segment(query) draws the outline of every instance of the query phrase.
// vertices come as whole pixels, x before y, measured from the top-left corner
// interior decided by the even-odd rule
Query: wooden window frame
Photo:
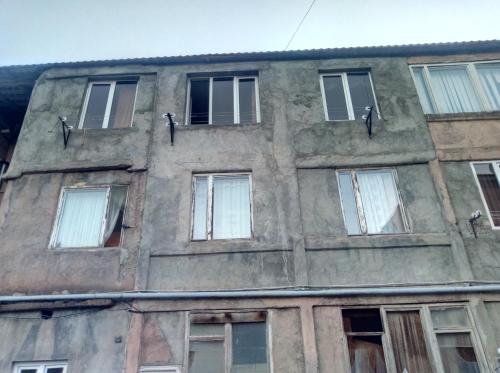
[[[500,230],[500,225],[495,225],[494,221],[489,208],[481,186],[478,176],[474,167],[475,164],[490,164],[493,166],[493,170],[499,184],[500,186],[500,160],[494,160],[490,161],[477,161],[469,162],[474,176],[474,179],[479,190],[479,191],[483,205],[487,213],[488,218],[492,229],[495,230]]]
[[[103,185],[81,186],[65,186],[61,188],[56,215],[53,225],[52,232],[49,245],[49,249],[61,250],[68,249],[81,249],[100,248],[104,248],[105,241],[103,243],[105,229],[108,217],[110,196],[112,187],[126,187],[127,191],[124,203],[124,211],[123,218],[125,219],[126,212],[127,212],[129,192],[129,185],[123,184],[105,184]],[[106,208],[104,216],[101,223],[100,237],[98,246],[84,246],[75,248],[69,247],[56,247],[56,243],[60,227],[60,223],[62,216],[64,207],[66,191],[79,190],[106,190]],[[123,228],[120,237],[120,243],[118,247],[122,245],[123,239]]]
[[[411,232],[409,223],[399,187],[399,181],[396,169],[388,167],[380,167],[378,168],[359,168],[337,169],[336,172],[337,188],[338,188],[341,207],[346,233],[349,236],[371,236],[407,234]],[[394,184],[396,191],[403,222],[403,232],[389,233],[368,233],[367,225],[364,210],[362,204],[361,194],[357,179],[357,172],[362,171],[391,171]],[[343,204],[340,184],[339,173],[350,173],[353,191],[361,234],[350,234],[347,232],[346,221],[346,217]]]
[[[79,122],[78,129],[83,129],[88,130],[89,128],[85,128],[83,127],[87,111],[91,90],[94,85],[110,85],[106,105],[103,121],[100,128],[90,128],[92,129],[106,129],[108,128],[111,111],[114,95],[115,90],[117,83],[128,82],[135,82],[136,84],[132,113],[130,121],[130,125],[124,128],[132,127],[134,115],[137,96],[138,86],[138,80],[134,79],[124,79],[122,80],[119,79],[115,80],[97,80],[89,82],[86,91],[83,105]]]
[[[213,80],[221,78],[231,78],[233,82],[233,116],[234,124],[240,124],[239,95],[239,80],[254,79],[255,88],[255,97],[256,119],[256,123],[245,123],[245,125],[256,124],[261,123],[260,108],[259,89],[258,76],[256,75],[243,76],[227,75],[222,75],[220,76],[192,77],[188,78],[186,108],[186,116],[185,125],[191,125],[195,126],[200,125],[213,125],[217,126],[221,124],[213,124],[213,120],[212,116],[213,110]],[[191,124],[191,82],[196,80],[209,80],[209,118],[207,124]]]
[[[191,241],[198,242],[198,241],[221,240],[245,240],[252,239],[254,234],[253,223],[253,197],[252,176],[252,172],[236,172],[232,173],[199,173],[193,174],[192,179],[191,213],[191,220],[190,235]],[[248,176],[249,188],[250,216],[250,237],[232,238],[223,238],[213,239],[213,178],[219,176]],[[207,202],[207,210],[206,214],[207,218],[206,227],[206,237],[203,239],[193,239],[195,216],[196,181],[196,177],[207,177],[207,187],[208,191]]]
[[[320,89],[322,94],[322,98],[325,117],[325,120],[329,122],[338,122],[347,121],[362,120],[362,118],[355,118],[351,95],[349,88],[348,75],[352,73],[364,73],[368,74],[369,79],[373,97],[374,99],[376,114],[378,119],[381,119],[379,107],[374,88],[371,71],[344,71],[346,72],[328,73],[320,73]],[[326,91],[324,85],[324,77],[341,77],[344,94],[348,116],[348,119],[330,119],[328,113],[328,107],[326,97]]]
[[[67,362],[57,361],[43,361],[39,362],[21,362],[15,363],[13,369],[13,373],[22,373],[22,370],[27,369],[36,369],[37,373],[46,373],[47,370],[51,368],[62,368],[64,373],[68,373]]]
[[[429,96],[429,100],[433,109],[432,113],[423,113],[426,114],[460,114],[458,113],[449,113],[444,111],[437,104],[434,93],[434,88],[429,71],[429,67],[433,67],[462,66],[466,67],[467,74],[477,98],[481,107],[480,112],[494,111],[491,105],[490,101],[478,74],[477,69],[477,65],[496,64],[500,63],[500,60],[494,60],[490,61],[457,62],[443,63],[419,64],[409,65],[410,71],[415,87],[417,87],[416,80],[413,68],[422,68],[423,74],[424,84],[427,90]],[[417,91],[421,103],[420,92],[417,89]]]

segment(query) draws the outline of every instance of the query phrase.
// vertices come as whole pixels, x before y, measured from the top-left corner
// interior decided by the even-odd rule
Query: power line
[[[306,18],[309,13],[314,5],[316,1],[317,0],[312,0],[312,1],[309,7],[301,20],[298,25],[284,49],[286,51],[290,45],[296,35]]]

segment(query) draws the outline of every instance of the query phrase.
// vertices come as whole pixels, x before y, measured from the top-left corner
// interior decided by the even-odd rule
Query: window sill
[[[81,252],[97,252],[114,251],[123,249],[123,246],[112,246],[108,247],[75,247],[53,248],[49,247],[48,249],[52,252],[57,253]]]
[[[483,120],[494,119],[500,119],[500,111],[486,111],[482,112],[474,112],[454,113],[432,114],[425,114],[426,120],[430,122],[455,121]]]
[[[227,129],[228,128],[242,129],[243,128],[254,128],[262,126],[262,122],[257,122],[259,123],[239,124],[234,123],[232,124],[186,124],[180,125],[175,129],[180,130],[195,130],[223,128]]]

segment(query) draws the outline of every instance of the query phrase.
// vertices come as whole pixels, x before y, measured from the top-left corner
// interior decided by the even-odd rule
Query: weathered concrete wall
[[[122,373],[125,356],[126,341],[129,319],[129,314],[125,311],[104,310],[97,312],[90,310],[82,311],[69,310],[54,312],[53,319],[41,320],[39,312],[5,313],[0,314],[0,372],[11,372],[14,362],[55,360],[68,362],[68,371],[76,373],[95,373],[99,372],[114,373]],[[115,342],[115,337],[122,337],[120,344]],[[67,315],[83,312],[83,314],[76,316]],[[33,318],[32,320],[15,318]]]
[[[0,208],[0,229],[2,260],[0,262],[0,293],[7,294],[15,292],[44,293],[67,290],[73,292],[81,292],[101,290],[133,289],[137,262],[142,209],[143,203],[144,173],[114,172],[74,173],[63,174],[59,173],[28,175],[9,182],[5,197]],[[49,242],[56,216],[62,186],[106,185],[116,183],[129,185],[127,210],[124,222],[133,228],[124,230],[123,246],[114,248],[86,249],[49,249]]]
[[[450,196],[451,201],[454,208],[457,219],[459,229],[464,241],[476,280],[492,281],[496,281],[500,280],[500,231],[492,229],[486,213],[486,208],[481,200],[479,187],[475,181],[473,172],[469,162],[443,162],[441,164]],[[478,232],[478,238],[474,238],[472,230],[468,221],[472,213],[477,210],[481,210],[484,214],[479,223]]]

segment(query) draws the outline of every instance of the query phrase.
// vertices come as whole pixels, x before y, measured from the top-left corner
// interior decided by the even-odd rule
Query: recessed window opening
[[[46,362],[42,363],[38,362],[28,362],[24,363],[15,363],[13,373],[67,373],[67,364],[59,362]]]
[[[378,114],[379,112],[376,101],[370,72],[342,72],[340,73],[322,74],[320,79],[326,120],[335,121],[363,119],[361,118],[368,113],[367,108],[373,106],[374,115],[373,118],[379,118]]]
[[[132,81],[125,80],[121,81],[101,81],[91,82],[88,87],[81,117],[79,128],[126,128],[131,126],[135,102],[137,86],[137,81]]]
[[[60,201],[50,246],[54,248],[104,247],[119,246],[121,242],[122,230],[127,193],[127,186],[112,185],[112,186],[78,188],[68,187],[63,188]]]
[[[260,122],[260,113],[258,93],[258,78],[254,76],[248,77],[230,76],[227,77],[190,78],[188,85],[188,105],[187,109],[189,124],[195,125],[200,124],[248,124]]]
[[[493,161],[491,162],[476,162],[472,163],[473,170],[477,181],[483,202],[486,208],[491,225],[495,228],[500,228],[500,161]]]

